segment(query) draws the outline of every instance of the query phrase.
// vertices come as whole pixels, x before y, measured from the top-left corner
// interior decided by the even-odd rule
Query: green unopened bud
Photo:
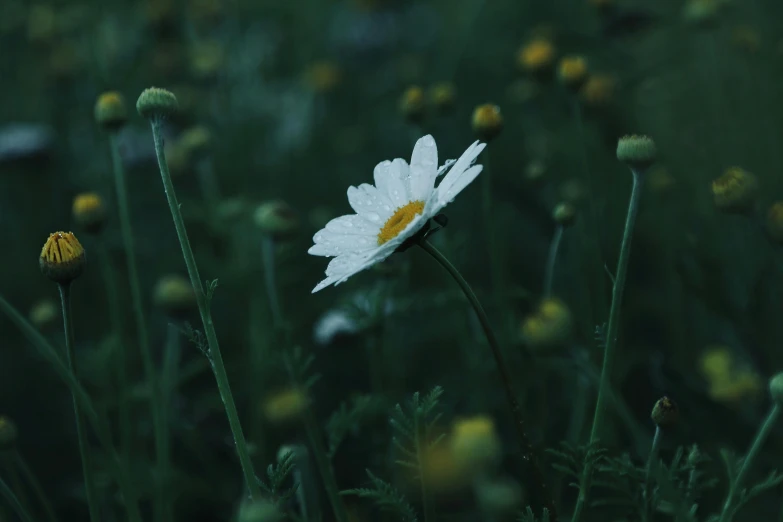
[[[157,118],[166,118],[174,114],[178,111],[178,102],[176,97],[172,92],[159,88],[153,87],[144,90],[140,95],[137,101],[136,106],[137,110],[141,116],[149,120]]]
[[[731,167],[724,172],[725,173],[712,181],[711,188],[715,205],[719,210],[730,213],[744,213],[750,211],[754,206],[759,190],[759,185],[756,176],[742,168],[738,167]]]
[[[42,249],[39,260],[40,269],[48,278],[60,284],[68,284],[81,275],[86,261],[85,250],[72,232],[56,232],[51,234]]]
[[[240,522],[277,522],[283,519],[282,513],[274,503],[264,500],[258,500],[254,501],[245,501],[240,508],[237,520]]]
[[[670,427],[676,424],[679,419],[679,409],[676,403],[669,398],[665,396],[656,402],[652,411],[651,417],[656,426],[662,429]]]
[[[456,104],[456,97],[455,90],[452,84],[446,83],[441,83],[432,87],[430,91],[430,97],[432,104],[438,113],[445,114],[452,112]]]
[[[769,387],[771,396],[773,401],[779,406],[783,407],[783,372],[777,374],[770,380]]]
[[[0,416],[0,451],[11,449],[15,446],[18,434],[17,428],[14,422],[6,416]]]
[[[60,319],[60,309],[58,304],[52,299],[44,299],[34,304],[29,313],[30,322],[41,331],[45,332],[52,329],[58,324]]]
[[[563,202],[558,204],[553,211],[553,220],[559,225],[565,227],[572,225],[575,220],[576,214],[576,210],[574,206],[567,202]]]
[[[263,232],[270,235],[275,238],[280,239],[287,237],[294,233],[299,227],[299,219],[297,214],[292,207],[282,201],[271,201],[262,204],[257,207],[254,216],[254,222]]]
[[[153,301],[158,306],[168,315],[172,317],[179,317],[184,316],[197,308],[197,302],[194,288],[189,280],[179,275],[165,275],[156,283],[153,294]]]
[[[119,92],[111,91],[100,95],[94,107],[94,116],[97,123],[106,130],[111,131],[115,131],[125,125],[128,119],[127,108],[123,97]]]
[[[619,139],[616,152],[618,160],[629,166],[630,168],[643,170],[648,168],[657,159],[657,149],[653,140],[649,136],[635,135],[629,135]]]

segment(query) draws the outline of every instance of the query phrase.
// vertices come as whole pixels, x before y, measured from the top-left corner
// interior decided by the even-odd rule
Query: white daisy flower
[[[326,278],[313,289],[314,293],[330,285],[340,284],[353,275],[387,258],[406,240],[416,233],[474,179],[482,170],[482,165],[472,165],[486,144],[475,141],[457,161],[450,160],[438,169],[437,146],[431,134],[418,139],[413,151],[410,166],[401,158],[379,163],[374,170],[375,185],[362,184],[358,187],[349,187],[347,193],[349,203],[356,213],[335,218],[313,236],[314,244],[307,252],[313,255],[333,257],[326,270]],[[439,185],[435,187],[436,177],[449,170]]]

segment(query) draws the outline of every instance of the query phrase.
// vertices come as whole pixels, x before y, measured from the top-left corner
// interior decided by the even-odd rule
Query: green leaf
[[[372,500],[381,510],[393,513],[400,517],[403,522],[417,522],[417,516],[415,511],[404,495],[390,484],[375,476],[369,470],[365,470],[370,480],[370,487],[366,488],[351,489],[342,491],[341,495],[353,495],[363,498]]]

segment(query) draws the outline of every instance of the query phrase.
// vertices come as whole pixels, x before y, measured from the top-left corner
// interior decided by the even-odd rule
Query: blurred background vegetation
[[[655,138],[660,159],[647,176],[631,257],[610,418],[613,429],[601,445],[643,464],[655,429],[649,414],[656,400],[666,394],[679,404],[680,422],[663,440],[662,455],[669,459],[677,447],[698,444],[713,460],[706,472],[717,479],[699,514],[719,512],[726,482],[717,457],[721,447],[743,454],[769,405],[766,380],[782,369],[783,212],[769,211],[783,196],[783,5],[777,0],[551,0],[348,0],[336,1],[165,0],[49,1],[3,0],[0,28],[0,218],[8,247],[0,266],[0,292],[57,346],[63,345],[56,286],[41,275],[35,258],[50,231],[73,229],[86,249],[89,265],[72,290],[80,374],[100,413],[115,422],[119,401],[130,400],[133,422],[130,466],[145,509],[156,483],[148,387],[138,353],[107,138],[92,117],[96,97],[109,89],[123,94],[133,116],[117,137],[127,176],[143,299],[157,369],[172,345],[182,344],[175,394],[169,405],[175,479],[168,486],[178,520],[230,520],[242,496],[241,473],[208,362],[181,332],[187,322],[201,327],[194,305],[163,282],[187,275],[158,174],[149,125],[131,109],[146,86],[166,87],[178,96],[181,111],[166,124],[166,152],[203,278],[220,280],[211,307],[234,392],[259,475],[286,444],[309,444],[296,419],[302,407],[279,355],[297,346],[315,358],[308,372],[321,378],[304,394],[327,442],[338,428],[327,422],[343,401],[369,393],[366,405],[348,416],[347,440],[334,450],[333,467],[341,490],[366,485],[365,467],[397,486],[418,507],[418,491],[395,465],[387,414],[393,405],[442,385],[442,429],[447,434],[454,419],[479,415],[491,419],[503,444],[503,477],[516,477],[497,506],[463,483],[446,483],[457,472],[444,463],[436,506],[442,520],[500,520],[538,502],[510,462],[518,452],[507,404],[478,323],[451,280],[418,250],[399,255],[338,287],[310,295],[327,262],[307,255],[313,233],[333,217],[349,212],[346,187],[370,181],[376,162],[409,156],[416,138],[432,132],[442,161],[457,157],[476,138],[470,115],[480,104],[498,105],[504,126],[479,159],[486,171],[447,210],[450,225],[433,239],[475,287],[499,333],[534,445],[566,519],[575,498],[543,449],[586,442],[602,356],[594,338],[607,319],[612,282],[632,179],[615,157],[617,138],[639,132]],[[15,455],[23,455],[62,520],[87,518],[72,407],[67,390],[12,323],[0,317],[0,413],[16,425],[16,436],[7,438],[0,475],[40,517],[44,512],[18,468]],[[558,224],[551,213],[563,201],[573,205],[577,219],[565,229],[555,270],[553,314],[541,308],[545,263]],[[75,196],[97,192],[108,212],[101,234],[83,233],[72,210]],[[739,206],[720,205],[711,182],[735,166],[744,182]],[[760,476],[783,464],[783,426],[776,426],[753,473]],[[758,520],[777,520],[783,509],[779,487],[746,508]],[[126,343],[131,384],[124,399],[117,385],[117,342]],[[113,482],[103,473],[100,485],[108,521],[121,514]],[[581,56],[587,68],[570,87],[562,78],[561,58]],[[613,503],[590,509],[584,519],[624,520],[628,511]],[[107,267],[121,297],[119,333],[107,302]],[[345,497],[356,520],[376,520],[372,503]],[[309,494],[326,521],[332,517],[318,480]],[[272,285],[280,297],[280,316],[268,304]],[[482,212],[482,190],[489,188],[491,213]],[[274,262],[264,263],[264,241],[273,246]]]

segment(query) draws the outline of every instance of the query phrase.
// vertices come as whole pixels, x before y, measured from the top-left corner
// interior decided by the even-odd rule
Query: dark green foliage
[[[532,510],[530,506],[527,506],[525,511],[518,516],[517,521],[520,522],[549,522],[550,518],[548,509],[544,508],[540,517],[537,517]]]
[[[296,458],[294,451],[290,451],[281,457],[275,465],[271,464],[266,468],[267,479],[263,480],[257,477],[258,484],[264,493],[274,502],[279,506],[282,505],[293,497],[301,484],[295,483],[290,487],[284,487],[284,483],[289,477],[294,470]]]
[[[417,522],[417,516],[414,509],[406,499],[403,494],[387,482],[373,475],[371,471],[366,470],[370,482],[370,486],[366,488],[349,489],[341,492],[342,495],[355,495],[361,498],[372,500],[382,511],[390,512],[400,517],[401,522]]]
[[[404,407],[397,403],[391,413],[390,423],[393,431],[392,443],[398,452],[398,457],[395,461],[398,465],[409,468],[420,474],[422,470],[421,462],[425,451],[437,445],[443,438],[444,434],[434,435],[437,421],[441,418],[441,413],[436,412],[439,400],[443,393],[443,389],[438,385],[428,394],[421,398],[418,392],[414,393],[408,404]]]
[[[584,467],[588,465],[594,467],[605,460],[606,450],[601,448],[596,444],[588,446],[579,446],[575,447],[567,442],[563,441],[559,449],[547,449],[547,453],[555,457],[556,461],[551,466],[575,481],[568,484],[579,489]]]
[[[362,424],[366,421],[368,417],[378,412],[383,401],[379,398],[368,395],[360,395],[353,397],[349,402],[342,402],[337,410],[328,419],[326,425],[326,430],[328,441],[328,445],[327,452],[330,459],[333,458],[339,446],[350,433],[359,430]]]

